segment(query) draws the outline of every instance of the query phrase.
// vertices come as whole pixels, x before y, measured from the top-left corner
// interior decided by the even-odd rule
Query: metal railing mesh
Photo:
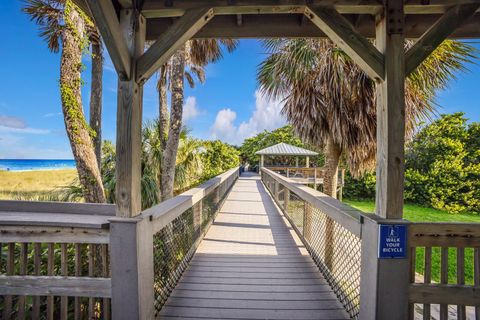
[[[192,207],[187,210],[156,233],[153,238],[154,264],[155,317],[160,311],[178,282],[181,276],[187,267],[197,248],[199,243],[215,218],[235,179],[228,179],[210,192],[201,200]]]
[[[262,172],[262,180],[269,191],[286,216],[309,251],[311,256],[352,319],[357,319],[359,314],[360,302],[361,243],[362,240],[331,218],[324,212],[285,187],[268,174]],[[281,190],[281,192],[275,193],[275,190]]]

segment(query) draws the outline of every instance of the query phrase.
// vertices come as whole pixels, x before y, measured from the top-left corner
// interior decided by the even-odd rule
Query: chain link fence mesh
[[[309,203],[293,192],[287,189],[267,173],[262,173],[262,181],[286,216],[309,251],[313,259],[352,319],[358,319],[360,304],[361,240],[356,236],[328,216],[325,212]]]
[[[235,180],[233,179],[228,179],[209,192],[205,197],[168,224],[153,236],[154,263],[155,316],[157,316],[186,269],[197,248],[199,243],[210,226],[213,222]]]

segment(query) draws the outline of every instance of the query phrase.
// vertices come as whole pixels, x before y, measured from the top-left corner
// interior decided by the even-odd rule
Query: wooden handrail
[[[364,215],[362,212],[347,205],[323,193],[296,182],[294,180],[287,178],[264,167],[261,170],[262,174],[267,174],[288,189],[296,194],[302,199],[308,202],[313,206],[319,208],[324,213],[358,237],[361,238],[361,222]]]
[[[237,167],[225,172],[209,180],[201,185],[191,189],[173,198],[163,202],[142,212],[138,218],[144,219],[148,219],[153,222],[152,232],[156,233],[187,210],[193,206],[211,193],[216,187],[230,179],[235,179],[239,173],[239,168]]]

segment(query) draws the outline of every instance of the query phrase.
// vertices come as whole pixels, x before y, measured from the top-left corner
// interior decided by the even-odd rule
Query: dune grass
[[[44,201],[55,200],[55,191],[70,184],[77,176],[77,173],[75,169],[62,169],[60,170],[50,170],[28,171],[18,172],[4,171],[0,171],[0,200],[21,200]]]
[[[404,218],[411,221],[418,222],[459,222],[480,223],[480,214],[452,214],[431,208],[427,208],[412,204],[405,204],[404,209]],[[474,274],[474,253],[472,247],[465,249],[465,282],[468,284],[473,284]],[[448,255],[448,275],[449,283],[453,284],[457,283],[457,277],[456,248],[450,248]],[[439,282],[440,278],[441,255],[440,248],[432,248],[432,280]],[[375,205],[374,201],[369,201],[345,200],[344,202],[366,213],[371,213],[375,211]],[[416,253],[416,271],[422,275],[424,271],[424,262],[425,248],[417,248]]]

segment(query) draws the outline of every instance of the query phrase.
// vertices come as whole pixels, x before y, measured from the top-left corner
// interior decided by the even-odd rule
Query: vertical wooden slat
[[[410,250],[409,262],[410,264],[410,283],[415,283],[416,267],[416,247],[411,247]],[[415,314],[415,304],[410,302],[409,307],[409,316],[408,314],[409,320],[414,320]]]
[[[432,260],[431,262],[432,256],[432,248],[430,247],[425,247],[424,264],[424,283],[427,284],[431,283],[431,272]],[[424,304],[423,307],[423,319],[426,320],[430,320],[431,316],[431,305],[429,304]]]
[[[67,276],[68,274],[68,247],[66,243],[61,243],[61,275],[63,276]],[[63,320],[67,320],[68,318],[68,297],[64,296],[61,296],[60,317]]]
[[[13,275],[14,273],[15,251],[15,243],[8,243],[7,248],[6,274],[9,275]],[[13,296],[5,296],[4,301],[3,319],[11,319],[12,307]]]
[[[457,248],[457,284],[461,285],[465,284],[465,275],[464,271],[465,265],[464,248]],[[457,319],[460,320],[466,320],[466,310],[465,305],[457,305]]]
[[[88,276],[93,278],[94,274],[94,254],[96,247],[94,244],[90,244],[88,250]],[[88,318],[91,319],[93,318],[94,310],[94,299],[91,297],[89,297],[88,302]]]
[[[41,273],[41,243],[35,243],[34,246],[34,275],[39,276]],[[33,296],[33,309],[32,318],[36,320],[36,319],[40,319],[40,298],[39,296],[35,296],[34,298]]]
[[[103,244],[101,250],[102,248],[102,271],[103,277],[108,278],[109,276],[108,254],[108,246],[107,244]],[[110,299],[104,297],[103,302],[103,309],[102,311],[104,320],[109,320],[110,318]]]
[[[19,274],[22,275],[26,275],[27,271],[28,253],[28,245],[27,243],[23,243],[21,244],[20,257],[20,265]],[[18,301],[18,314],[17,318],[20,319],[24,319],[25,317],[25,296],[19,296]]]
[[[75,244],[75,276],[79,277],[80,275],[81,277],[81,269],[82,263],[81,258],[82,260],[81,248],[82,250],[81,244]],[[79,320],[81,317],[80,298],[75,296],[74,301],[74,318],[75,320]]]
[[[54,243],[49,243],[48,246],[47,270],[47,275],[49,276],[53,276],[54,265],[55,261],[54,252]],[[54,318],[54,297],[52,296],[48,296],[47,299],[47,319],[49,320],[53,320]]]
[[[448,282],[448,247],[442,247],[441,250],[441,276],[440,283],[443,284],[447,284]],[[440,304],[440,320],[448,320],[448,305],[444,304]]]
[[[476,286],[480,286],[480,248],[474,248],[474,285]],[[474,310],[475,310],[475,320],[480,320],[480,307],[476,306]]]

